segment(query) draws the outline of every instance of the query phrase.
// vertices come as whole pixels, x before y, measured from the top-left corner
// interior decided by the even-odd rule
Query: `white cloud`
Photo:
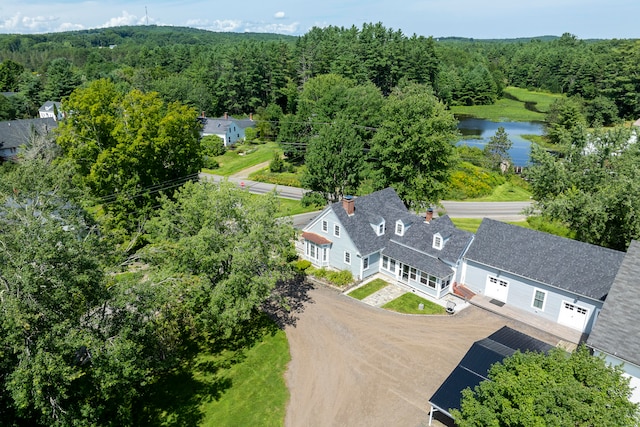
[[[23,33],[37,33],[50,31],[55,25],[60,18],[53,16],[24,16],[20,13],[17,14],[9,18],[0,21],[0,30],[4,32]]]
[[[245,25],[244,32],[268,33],[285,34],[289,35],[294,34],[298,31],[299,26],[299,22],[295,22],[287,25],[281,24],[259,23],[248,23]]]
[[[104,24],[99,27],[103,28],[121,26],[135,25],[140,24],[144,24],[144,18],[139,18],[135,15],[130,14],[126,11],[122,11],[122,16],[112,18]]]
[[[281,19],[285,18],[285,12],[281,11],[274,13],[274,18],[277,19]]]
[[[212,20],[214,21],[199,19],[194,19],[186,21],[186,26],[191,27],[213,31],[222,32],[231,32],[238,31],[242,26],[242,22],[238,20]]]

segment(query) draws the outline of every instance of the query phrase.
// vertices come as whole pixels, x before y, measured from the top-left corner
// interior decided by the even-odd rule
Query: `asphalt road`
[[[523,211],[531,205],[531,202],[472,202],[442,201],[443,208],[436,209],[436,215],[442,215],[446,214],[453,218],[490,218],[503,221],[520,221],[526,218]],[[211,180],[215,182],[219,182],[226,179],[230,182],[234,182],[239,186],[247,189],[251,192],[257,194],[264,194],[275,190],[280,197],[298,200],[300,200],[306,191],[301,188],[270,184],[253,181],[242,178],[237,178],[231,177],[227,178],[213,174],[201,173],[199,177],[203,180]],[[317,211],[312,213],[297,215],[294,218],[294,225],[298,228],[302,228],[313,218],[319,213]]]

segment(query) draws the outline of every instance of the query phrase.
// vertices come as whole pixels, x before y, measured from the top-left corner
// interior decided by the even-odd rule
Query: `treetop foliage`
[[[452,411],[456,424],[461,427],[478,426],[515,426],[519,427],[540,426],[634,426],[639,422],[638,406],[628,401],[631,393],[629,379],[624,376],[620,367],[611,367],[601,358],[592,356],[586,346],[582,345],[570,355],[561,349],[553,349],[548,355],[534,352],[522,353],[518,352],[491,367],[488,380],[482,381],[474,390],[464,389],[460,410]]]

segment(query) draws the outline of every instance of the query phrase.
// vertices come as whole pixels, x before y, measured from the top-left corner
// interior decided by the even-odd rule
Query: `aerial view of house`
[[[250,115],[249,119],[238,119],[231,116],[226,113],[221,117],[215,118],[205,118],[204,113],[199,119],[203,125],[202,136],[215,135],[221,138],[224,142],[224,146],[227,147],[235,144],[236,142],[244,140],[245,136],[245,130],[250,127],[255,127],[255,123]]]
[[[393,188],[387,188],[362,197],[346,196],[342,201],[331,204],[303,229],[302,235],[304,250],[303,256],[317,266],[350,271],[359,281],[376,273],[380,273],[399,283],[439,299],[450,292],[453,283],[459,279],[459,269],[463,255],[473,238],[473,234],[456,228],[447,216],[433,218],[431,210],[420,216],[409,212]]]

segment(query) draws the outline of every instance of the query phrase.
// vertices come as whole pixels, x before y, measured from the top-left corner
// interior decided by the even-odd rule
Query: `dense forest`
[[[37,107],[45,100],[59,101],[78,86],[99,78],[108,78],[121,85],[146,91],[158,91],[165,100],[183,102],[212,116],[219,115],[226,111],[232,114],[247,114],[275,103],[286,113],[295,113],[297,90],[310,78],[331,72],[359,83],[371,82],[386,95],[403,80],[430,85],[438,98],[448,105],[467,105],[491,103],[501,96],[505,85],[544,90],[579,98],[591,121],[609,122],[615,118],[634,119],[640,114],[640,81],[636,75],[640,46],[636,40],[580,40],[569,34],[556,38],[523,39],[509,40],[436,39],[414,35],[409,36],[378,23],[349,28],[337,27],[314,28],[301,37],[259,34],[214,33],[194,29],[167,27],[125,27],[39,35],[0,35],[0,92],[19,92],[19,96],[1,102],[0,113],[3,117],[33,116]],[[606,115],[598,115],[594,111],[605,109]]]

